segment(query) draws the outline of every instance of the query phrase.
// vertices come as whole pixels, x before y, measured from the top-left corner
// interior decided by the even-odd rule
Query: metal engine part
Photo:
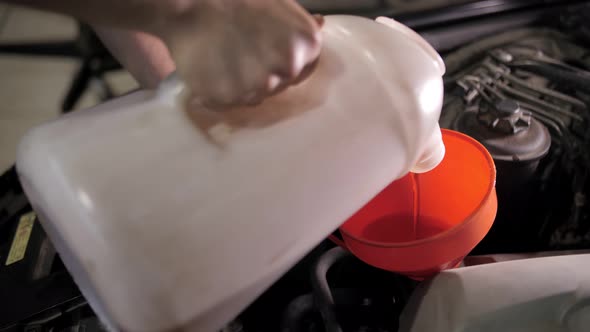
[[[499,206],[498,217],[490,233],[474,253],[513,252],[587,248],[590,244],[590,207],[587,201],[590,185],[590,87],[590,63],[588,55],[590,51],[579,42],[556,31],[544,29],[528,29],[494,36],[472,44],[447,56],[448,73],[445,79],[447,92],[440,122],[442,127],[463,131],[479,140],[492,153],[498,169],[498,192]],[[510,40],[510,33],[521,38]]]

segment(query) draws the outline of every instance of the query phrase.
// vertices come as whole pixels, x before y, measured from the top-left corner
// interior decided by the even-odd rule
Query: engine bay
[[[441,127],[461,131],[475,138],[488,148],[497,166],[498,215],[490,232],[465,261],[465,265],[494,261],[495,254],[558,254],[562,251],[590,249],[590,102],[590,33],[587,28],[590,6],[583,5],[536,7],[489,14],[475,20],[460,19],[455,23],[438,23],[413,15],[401,20],[425,36],[441,53],[446,64],[444,104],[440,120]],[[381,332],[398,331],[399,315],[418,282],[365,264],[327,240],[320,244],[225,328],[222,332],[370,331]],[[37,221],[32,228],[28,251],[23,260],[0,267],[1,294],[0,331],[104,331],[81,295]],[[0,181],[0,258],[4,261],[17,234],[19,221],[32,212],[13,169],[4,174]]]
[[[448,66],[445,106],[440,120],[441,126],[467,133],[482,142],[493,155],[498,172],[497,185],[499,204],[499,211],[491,233],[476,251],[481,253],[518,252],[575,249],[585,248],[589,244],[587,203],[589,159],[588,92],[583,80],[590,77],[587,65],[587,51],[568,36],[552,29],[522,29],[508,32],[479,41],[450,54],[445,59]],[[477,49],[485,49],[484,53],[471,52]]]

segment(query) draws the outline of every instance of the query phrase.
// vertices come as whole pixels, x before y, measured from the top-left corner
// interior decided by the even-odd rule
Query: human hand
[[[136,80],[142,88],[153,89],[157,88],[161,81],[175,71],[175,65],[167,47],[158,37],[139,31],[135,31],[95,25],[93,29],[110,52],[118,61]]]
[[[265,98],[303,80],[311,71],[320,52],[321,42],[320,29],[324,19],[311,16],[293,0],[187,0],[187,7],[181,9],[174,19],[169,19],[154,25],[154,32],[166,43],[175,62],[178,74],[186,83],[189,94],[188,105],[202,105],[217,109],[246,104],[251,105],[258,104]]]

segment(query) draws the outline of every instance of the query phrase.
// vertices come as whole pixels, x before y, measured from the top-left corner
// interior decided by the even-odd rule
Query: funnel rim
[[[431,237],[411,241],[397,242],[385,242],[373,241],[352,235],[341,227],[339,230],[345,236],[367,245],[375,247],[390,248],[401,248],[417,246],[423,244],[432,242],[449,236],[459,231],[474,220],[474,216],[484,207],[494,193],[496,178],[496,168],[492,157],[488,150],[479,142],[475,139],[465,134],[453,130],[441,128],[442,137],[449,136],[455,136],[475,146],[483,155],[490,167],[490,174],[489,183],[485,195],[469,215],[464,219],[466,220],[450,228]]]

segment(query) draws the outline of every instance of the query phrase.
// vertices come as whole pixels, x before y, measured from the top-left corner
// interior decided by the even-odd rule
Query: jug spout
[[[442,138],[441,130],[439,125],[437,124],[430,137],[418,161],[411,170],[411,172],[416,173],[424,173],[429,171],[435,168],[443,160],[445,153],[445,147]]]

